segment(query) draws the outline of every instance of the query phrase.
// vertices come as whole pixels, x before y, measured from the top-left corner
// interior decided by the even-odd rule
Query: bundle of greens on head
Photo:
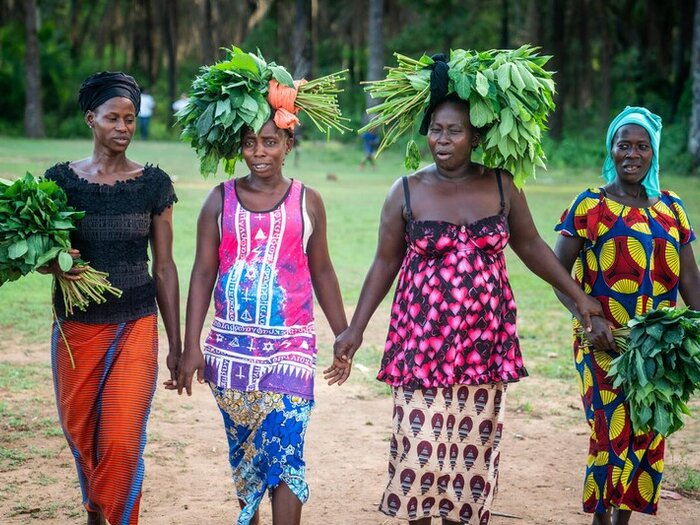
[[[365,89],[374,98],[385,99],[381,103],[367,110],[374,118],[358,132],[382,126],[386,129],[377,154],[395,142],[405,132],[414,128],[418,115],[425,115],[419,131],[425,135],[432,111],[446,97],[454,94],[469,104],[471,125],[478,129],[487,130],[481,142],[483,149],[483,161],[487,166],[505,168],[513,174],[516,186],[521,187],[528,177],[534,177],[536,167],[545,167],[545,156],[541,147],[542,132],[546,129],[546,118],[554,108],[553,97],[555,90],[552,74],[542,68],[551,57],[537,55],[535,47],[525,45],[516,50],[492,50],[480,52],[458,49],[452,51],[448,61],[444,55],[422,56],[418,61],[396,53],[398,67],[389,68],[385,79],[368,82]],[[412,138],[407,145],[405,164],[407,169],[415,170],[419,167],[420,153]]]
[[[84,216],[84,212],[77,211],[68,205],[66,194],[54,181],[34,178],[29,172],[23,177],[11,182],[0,179],[0,286],[6,282],[16,280],[56,260],[61,270],[66,273],[76,263],[87,267],[81,274],[79,280],[71,281],[59,276],[57,283],[63,295],[67,315],[72,314],[74,308],[85,309],[90,301],[100,303],[105,301],[103,293],[107,292],[120,296],[121,291],[112,287],[106,279],[107,274],[94,270],[81,261],[75,261],[67,251],[71,248],[69,234],[75,227],[75,223]]]
[[[205,177],[216,172],[219,162],[223,160],[224,170],[229,176],[233,174],[236,162],[241,158],[241,143],[243,128],[248,127],[257,134],[264,124],[272,117],[279,128],[292,130],[299,121],[296,116],[301,109],[319,129],[328,134],[332,128],[342,132],[349,130],[342,122],[349,120],[342,117],[336,97],[341,91],[336,84],[344,79],[345,70],[309,81],[303,80],[295,81],[285,68],[272,62],[266,62],[261,54],[247,53],[236,47],[228,48],[226,59],[213,65],[202,67],[199,74],[192,83],[188,104],[176,114],[179,123],[183,126],[182,139],[190,142],[200,158],[200,172]]]

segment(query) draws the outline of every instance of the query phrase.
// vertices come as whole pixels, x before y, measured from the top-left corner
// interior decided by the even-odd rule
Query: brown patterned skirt
[[[388,515],[407,520],[416,520],[428,517],[440,517],[463,524],[486,525],[490,518],[490,507],[497,488],[501,438],[503,425],[507,384],[498,383],[474,386],[458,385],[448,388],[436,388],[421,390],[393,389],[394,405],[394,431],[391,441],[388,471],[389,481],[378,510]]]

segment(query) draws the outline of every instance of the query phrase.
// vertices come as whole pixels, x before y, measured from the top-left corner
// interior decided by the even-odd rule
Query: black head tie
[[[101,72],[92,75],[85,79],[80,88],[78,98],[78,102],[83,113],[94,110],[109,99],[116,97],[124,97],[129,99],[133,102],[136,114],[138,114],[140,109],[140,89],[136,81],[132,76],[119,72]]]
[[[446,98],[448,92],[449,80],[447,58],[444,54],[435,54],[431,57],[434,63],[427,67],[431,69],[430,80],[430,95],[428,107],[425,110],[419,131],[420,134],[426,135],[428,131],[432,114],[437,106]]]

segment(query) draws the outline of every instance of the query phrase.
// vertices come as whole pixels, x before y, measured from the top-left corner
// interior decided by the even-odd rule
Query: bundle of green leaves
[[[507,169],[513,174],[515,184],[521,188],[527,178],[534,177],[537,166],[545,169],[545,156],[541,146],[542,133],[546,128],[547,115],[554,109],[553,97],[555,88],[551,73],[542,68],[551,57],[538,55],[535,47],[525,45],[515,50],[492,50],[480,52],[458,49],[452,51],[448,65],[449,82],[448,93],[455,93],[470,104],[470,123],[476,128],[486,129],[486,134],[481,143],[483,150],[483,161],[487,166]],[[385,133],[377,153],[395,142],[400,135],[414,127],[418,116],[425,110],[429,102],[430,70],[426,68],[434,62],[425,55],[417,61],[396,53],[398,67],[390,68],[387,77],[382,80],[369,82],[365,89],[374,98],[383,98],[383,102],[369,109],[368,113],[375,116],[360,132],[380,126],[385,126]],[[408,143],[405,160],[406,169],[418,169],[421,154],[412,138]]]
[[[70,281],[58,276],[57,282],[63,295],[67,315],[76,307],[84,310],[90,301],[105,302],[104,292],[121,295],[121,291],[112,287],[106,279],[107,273],[96,271],[80,260],[75,261],[68,252],[70,248],[70,231],[75,229],[76,221],[84,217],[84,212],[77,211],[68,205],[66,194],[54,181],[34,178],[28,171],[23,177],[11,182],[0,178],[0,286],[9,281],[13,281],[51,263],[55,258],[62,272],[70,270],[75,263],[86,267],[78,281]]]
[[[241,140],[244,127],[250,127],[256,134],[271,116],[271,110],[266,98],[271,78],[288,87],[295,86],[292,77],[285,68],[272,62],[267,63],[261,54],[247,53],[236,47],[227,50],[226,59],[213,65],[201,67],[199,75],[194,79],[190,92],[188,104],[176,114],[179,124],[183,126],[181,138],[189,143],[196,151],[200,160],[200,172],[205,178],[216,171],[221,160],[225,173],[232,176],[237,161],[241,159]],[[299,86],[296,105],[305,112],[319,129],[327,133],[333,128],[342,132],[349,129],[344,126],[337,100],[337,94],[342,91],[335,86],[344,78],[344,71],[310,81]]]
[[[613,386],[622,389],[628,399],[633,430],[637,433],[654,431],[666,437],[684,426],[683,415],[690,415],[686,402],[700,387],[700,312],[686,308],[676,309],[661,308],[636,317],[628,322],[629,337],[622,340],[616,338],[616,342],[622,354],[613,360],[608,376],[614,379]]]
[[[70,247],[69,233],[75,228],[75,221],[84,217],[84,212],[77,211],[68,206],[65,193],[55,182],[48,180],[36,180],[29,172],[25,176],[12,182],[0,179],[0,286],[6,282],[16,280],[57,258],[62,269],[69,270],[74,261],[67,251]]]

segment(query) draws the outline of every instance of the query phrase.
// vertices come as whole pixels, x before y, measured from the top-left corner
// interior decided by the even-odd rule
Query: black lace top
[[[66,191],[69,204],[75,208],[87,212],[78,225],[78,229],[71,234],[71,245],[81,252],[81,257],[97,270],[107,272],[112,285],[124,291],[120,298],[107,294],[107,302],[100,304],[91,303],[85,311],[75,310],[68,320],[89,323],[120,323],[148,315],[156,312],[155,283],[148,270],[148,248],[152,217],[158,215],[178,200],[169,176],[157,166],[146,165],[141,175],[135,178],[109,185],[90,182],[78,176],[65,161],[46,170],[45,177],[54,181]],[[54,295],[55,312],[61,319],[65,318],[65,307],[60,292]]]

